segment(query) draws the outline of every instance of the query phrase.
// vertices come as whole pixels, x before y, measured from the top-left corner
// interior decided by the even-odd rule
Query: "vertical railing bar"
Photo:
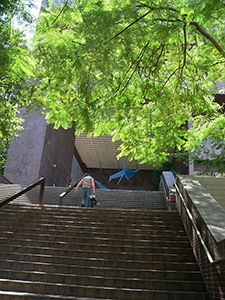
[[[43,178],[42,182],[41,180],[41,185],[39,195],[39,205],[42,206],[43,206],[44,191],[45,189],[45,178]]]

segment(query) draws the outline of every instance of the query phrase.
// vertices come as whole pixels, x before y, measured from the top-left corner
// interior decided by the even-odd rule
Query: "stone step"
[[[10,211],[6,209],[2,209],[0,216],[6,223],[8,221],[3,217],[6,212],[10,217],[10,219],[16,219],[31,218],[39,222],[44,219],[44,220],[48,219],[56,221],[60,221],[69,222],[73,221],[73,223],[79,222],[83,222],[85,220],[96,223],[104,223],[105,226],[108,223],[116,223],[117,226],[124,223],[133,224],[133,226],[138,225],[146,226],[150,225],[155,224],[173,227],[177,227],[178,226],[183,228],[183,224],[178,218],[178,213],[175,214],[167,211],[162,214],[159,210],[155,216],[150,212],[145,214],[141,211],[137,214],[133,214],[133,210],[129,215],[122,214],[120,210],[112,211],[107,209],[105,210],[99,209],[95,210],[89,209],[78,209],[64,210],[60,211],[60,209],[56,210],[46,208],[42,210],[35,207],[33,209],[35,212],[28,214],[28,212],[20,209],[19,205],[18,210]]]
[[[174,280],[164,280],[155,278],[151,279],[143,279],[132,277],[122,277],[117,275],[116,277],[108,276],[108,274],[100,275],[96,276],[92,275],[70,274],[36,271],[22,271],[6,269],[1,269],[0,284],[1,286],[1,279],[17,281],[28,281],[32,280],[32,282],[47,282],[52,285],[56,284],[60,284],[82,286],[89,286],[90,281],[93,286],[99,286],[105,288],[109,287],[114,288],[139,289],[148,289],[174,291],[180,290],[185,291],[189,291],[190,289],[194,292],[204,292],[206,291],[204,283],[200,281]]]
[[[128,236],[132,235],[137,236],[149,236],[153,237],[158,236],[172,237],[174,237],[174,228],[161,227],[159,228],[155,225],[138,227],[134,226],[130,226],[129,224],[124,224],[122,228],[115,226],[112,224],[107,224],[104,227],[103,224],[96,224],[93,222],[87,225],[87,222],[80,222],[79,224],[75,223],[75,225],[69,223],[64,223],[54,222],[54,229],[55,235],[58,235],[62,237],[70,234],[68,233],[79,231],[83,233],[83,235],[88,234],[100,235],[102,234],[117,235],[119,228],[119,235]],[[32,224],[28,227],[22,227],[24,232],[21,232],[21,227],[17,227],[17,229],[12,231],[13,227],[11,227],[9,222],[8,226],[5,224],[1,224],[0,227],[1,232],[10,236],[18,234],[23,235],[38,234],[38,236],[42,236],[46,235],[46,229],[49,229],[49,223],[45,224],[40,224],[38,223]],[[186,234],[182,228],[176,230],[176,233],[179,238],[184,237],[183,240],[186,240]]]
[[[135,210],[103,208],[84,209],[73,206],[68,207],[48,206],[41,208],[33,204],[29,206],[16,203],[8,205],[0,210],[0,299],[63,299],[98,300],[103,299],[113,300],[117,299],[124,300],[176,299],[189,300],[197,299],[204,300],[209,300],[209,296],[179,216],[177,212],[159,211],[150,211],[146,209]]]
[[[172,290],[168,293],[169,291],[162,290],[150,289],[131,288],[104,286],[106,287],[99,288],[99,286],[87,285],[66,284],[62,283],[58,285],[57,284],[37,282],[29,280],[25,281],[19,280],[0,279],[0,290],[10,291],[14,289],[18,292],[27,291],[25,292],[40,294],[49,295],[53,292],[57,295],[71,296],[82,297],[85,295],[85,297],[93,297],[99,299],[123,299],[127,300],[134,299],[145,300],[150,299],[150,295],[155,297],[151,299],[168,299],[170,298],[163,296],[167,293],[173,295],[177,298],[178,294],[181,298],[180,299],[210,299],[206,297],[206,291],[201,293],[193,291],[189,293],[188,298],[185,297],[185,291],[176,291]],[[192,296],[192,298],[189,297]]]
[[[29,215],[33,215],[37,216],[39,212],[39,214],[44,216],[47,215],[52,215],[53,211],[55,216],[59,216],[67,218],[71,218],[73,216],[85,216],[88,218],[93,218],[97,216],[101,219],[108,219],[108,218],[112,219],[115,217],[122,220],[125,219],[137,219],[148,218],[151,222],[151,217],[162,221],[163,215],[167,219],[173,219],[176,223],[176,221],[181,222],[174,218],[175,215],[178,216],[178,211],[163,211],[161,210],[156,213],[158,214],[153,213],[156,211],[147,210],[143,210],[140,205],[140,210],[125,210],[117,208],[118,209],[106,208],[102,209],[98,207],[90,208],[83,208],[71,206],[71,207],[44,205],[44,207],[40,207],[39,205],[21,205],[17,203],[12,202],[12,205],[8,205],[1,208],[6,211],[8,211],[10,214],[17,213],[18,215],[18,211],[27,215],[29,210]]]
[[[2,300],[11,300],[14,298],[13,297],[18,300],[32,299],[39,300],[57,299],[76,300],[98,300],[102,298],[82,297],[70,296],[46,294],[38,294],[23,292],[0,291],[1,299]],[[154,291],[149,291],[146,293],[148,294],[143,297],[143,299],[148,300],[152,299],[157,300],[170,300],[174,299],[179,300],[191,300],[195,299],[202,300],[210,300],[208,293],[191,293],[163,291],[156,291],[152,290]],[[135,294],[139,297],[137,298],[133,298],[132,293],[133,295],[132,291],[129,291],[128,297],[125,299],[130,300],[132,296],[132,300],[141,299],[139,295],[140,294]],[[108,300],[112,300],[112,298],[105,298],[105,297],[101,299]],[[125,294],[118,291],[117,294]],[[148,298],[144,297],[148,296]]]
[[[128,252],[105,251],[90,251],[90,249],[86,250],[80,249],[73,249],[74,243],[69,243],[59,242],[53,243],[45,242],[47,243],[30,241],[31,242],[21,240],[17,240],[13,243],[22,244],[25,246],[30,246],[30,249],[34,247],[57,249],[57,248],[61,250],[61,252],[68,249],[72,249],[73,256],[80,257],[90,257],[94,259],[108,259],[131,260],[137,260],[141,261],[144,260],[155,261],[178,262],[195,262],[193,255],[166,254],[158,253],[160,254],[150,253]],[[9,242],[7,240],[7,245]]]
[[[103,276],[105,273],[108,276],[114,277],[118,276],[118,272],[121,277],[130,278],[153,279],[178,280],[184,280],[188,281],[195,280],[200,281],[202,280],[202,276],[199,270],[187,271],[181,271],[153,269],[149,269],[145,268],[141,269],[130,269],[122,268],[104,267],[88,265],[86,266],[79,264],[79,260],[76,258],[71,258],[70,260],[65,256],[55,256],[21,253],[5,253],[5,255],[1,253],[0,258],[1,263],[2,271],[7,270],[10,268],[11,271],[16,270],[20,270],[26,272],[30,271],[31,272],[47,272],[47,269],[53,266],[58,265],[70,265],[74,266],[72,270],[74,274],[97,276]],[[13,264],[15,266],[13,270],[12,268]],[[68,275],[64,273],[64,277]]]
[[[126,231],[127,230],[132,231],[153,232],[157,232],[168,233],[176,229],[181,236],[184,231],[180,223],[174,224],[161,224],[157,221],[143,224],[141,221],[137,223],[123,222],[124,223],[118,222],[105,222],[101,221],[101,222],[91,220],[88,222],[82,219],[83,220],[69,220],[54,222],[54,226],[57,230],[58,227],[57,233],[62,228],[68,229],[70,226],[70,229],[75,231],[79,228],[84,228],[85,231],[89,229],[94,231],[103,230],[101,229],[112,231],[118,231],[118,229]],[[27,225],[19,221],[18,226],[13,231],[19,231],[23,228],[25,230],[31,228],[41,231],[43,227],[49,226],[52,222],[50,220],[39,218],[39,220],[33,220],[32,224],[27,217]],[[10,220],[2,220],[0,216],[1,221],[0,226],[1,229],[8,228],[13,228],[13,223],[18,221],[21,219],[10,217]],[[28,228],[28,222],[31,227]]]
[[[40,300],[57,299],[78,300],[99,300],[99,298],[95,298],[85,297],[86,298],[80,297],[67,296],[59,295],[46,295],[29,293],[19,292],[4,291],[0,291],[1,299],[2,300],[11,300],[13,296],[14,298],[15,296],[17,300],[23,299],[21,300],[30,299]],[[198,299],[198,294],[194,293],[192,295],[188,294],[176,293],[176,295],[172,292],[173,293],[167,292],[165,297],[165,293],[159,292],[155,293],[153,290],[149,295],[150,298],[147,299],[153,299],[158,300],[163,299],[167,300],[174,299],[175,296],[177,300],[191,300],[195,299],[204,300],[209,300],[208,296],[206,295],[201,295]],[[108,298],[106,298],[108,299],[104,298],[104,300],[112,300]]]
[[[190,270],[194,271],[198,270],[197,263],[193,261],[187,262],[181,259],[181,261],[177,260],[171,261],[163,261],[163,259],[159,259],[161,261],[151,260],[151,256],[143,258],[143,260],[138,260],[139,257],[133,256],[132,259],[124,259],[124,257],[97,257],[93,252],[89,251],[88,256],[76,256],[77,252],[72,250],[64,250],[46,249],[31,248],[22,250],[29,250],[29,253],[39,260],[42,255],[45,262],[44,256],[48,261],[51,256],[56,260],[50,262],[62,270],[59,272],[64,272],[69,269],[74,265],[83,265],[87,266],[91,264],[96,267],[106,267],[104,266],[116,268],[118,267],[123,268],[139,268],[143,269],[150,268],[148,269],[171,270],[182,270],[186,271]],[[16,268],[18,266],[15,260],[9,260],[8,261],[6,257],[2,262],[2,266],[9,268],[9,264],[12,268]],[[42,265],[40,261],[40,264],[44,269],[49,267],[48,262]],[[20,261],[22,261],[23,255],[24,252],[21,252],[21,256]],[[67,260],[66,257],[70,257]],[[36,262],[39,263],[39,261]]]
[[[16,229],[12,230],[14,234],[22,230],[24,235],[25,234],[30,231],[38,235],[43,235],[48,229],[54,235],[66,236],[72,232],[77,232],[76,237],[84,236],[88,233],[90,236],[97,237],[97,235],[104,238],[108,234],[123,238],[130,239],[128,238],[142,239],[150,235],[152,240],[163,235],[170,240],[187,240],[184,230],[181,222],[172,222],[172,220],[167,220],[168,224],[162,223],[158,226],[156,221],[149,223],[147,220],[144,224],[135,220],[131,224],[131,220],[124,220],[124,222],[120,224],[115,218],[104,223],[104,219],[100,222],[95,219],[83,217],[77,217],[78,221],[76,221],[74,217],[68,219],[63,217],[45,215],[33,217],[33,215],[29,216],[20,215],[20,218],[14,219],[12,215],[6,220],[3,213],[0,217],[0,219],[5,218],[1,222],[0,228],[2,232],[10,234],[15,223],[17,224]],[[173,229],[176,229],[176,235],[174,235]],[[26,222],[24,222],[24,218],[26,218]],[[181,237],[185,235],[185,239]]]
[[[86,214],[90,217],[98,216],[101,218],[106,219],[105,217],[109,210],[110,214],[108,216],[109,218],[113,218],[113,216],[120,217],[121,219],[126,218],[131,219],[133,216],[137,219],[145,218],[151,216],[157,219],[161,218],[161,216],[171,214],[166,217],[172,219],[173,215],[177,215],[178,213],[177,211],[171,212],[173,211],[158,211],[156,215],[154,215],[154,211],[149,210],[141,210],[143,209],[135,210],[123,210],[118,208],[116,209],[108,208],[104,208],[104,209],[94,206],[94,208],[82,208],[73,206],[65,208],[65,207],[45,205],[43,208],[36,205],[34,205],[29,207],[34,209],[36,215],[38,212],[43,215],[51,214],[53,212],[57,215],[63,216],[64,214],[68,218],[74,215],[83,216]],[[12,214],[17,212],[15,211],[21,211],[27,214],[25,207],[19,204],[14,204],[12,201],[12,206],[8,205],[2,208],[3,209],[11,213]],[[34,214],[31,209],[29,213]],[[14,207],[11,210],[10,207]]]
[[[150,211],[142,212],[144,211],[139,211],[135,213],[132,209],[129,214],[123,214],[123,210],[95,209],[97,210],[89,209],[81,209],[77,208],[64,210],[59,209],[53,209],[48,207],[44,207],[44,209],[34,206],[32,211],[25,210],[18,206],[18,209],[14,208],[18,205],[9,205],[5,206],[8,208],[2,208],[0,215],[4,222],[10,222],[10,220],[3,218],[6,212],[10,217],[10,219],[15,219],[18,221],[22,221],[24,217],[34,220],[37,222],[41,223],[41,220],[53,220],[55,224],[55,222],[72,222],[74,223],[87,221],[97,223],[104,223],[105,226],[108,223],[118,223],[114,225],[117,226],[124,223],[133,224],[133,226],[140,225],[143,227],[148,226],[152,224],[157,224],[167,226],[183,227],[182,223],[177,212],[170,212],[166,211],[162,213],[157,211],[155,215]],[[10,207],[13,207],[12,211]]]
[[[39,230],[43,230],[47,227],[54,227],[56,230],[65,229],[65,231],[72,230],[76,231],[79,228],[84,228],[84,231],[89,230],[96,231],[108,231],[114,232],[119,230],[119,232],[133,231],[134,232],[150,232],[154,233],[161,232],[164,234],[172,232],[175,230],[180,234],[178,235],[183,235],[184,231],[182,226],[179,223],[175,224],[157,224],[157,221],[146,223],[143,226],[143,223],[134,221],[133,223],[124,221],[125,222],[119,222],[113,221],[108,220],[107,222],[102,221],[100,222],[92,220],[87,220],[83,218],[79,220],[73,220],[75,219],[67,220],[57,220],[53,218],[44,218],[34,219],[30,220],[30,218],[26,217],[26,223],[22,222],[24,218],[15,218],[11,217],[10,220],[5,220],[0,218],[1,222],[0,225],[3,230],[5,227],[9,228],[13,227],[13,222],[18,224],[18,227],[15,229],[18,231],[22,229],[26,230],[28,228],[36,228]]]
[[[111,245],[117,247],[121,247],[129,245],[129,247],[149,247],[149,249],[153,247],[156,248],[163,248],[161,249],[167,248],[176,249],[190,249],[190,244],[187,240],[186,242],[180,241],[170,241],[166,240],[166,241],[157,240],[151,241],[147,240],[136,240],[118,239],[114,240],[109,238],[97,238],[95,237],[91,238],[87,236],[88,237],[83,237],[79,238],[75,237],[73,243],[76,244],[82,244],[97,245],[101,244],[106,245],[104,244]],[[21,251],[19,250],[24,246],[26,245],[22,245],[18,244],[14,239],[15,244],[9,244],[9,242],[6,237],[4,239],[0,237],[0,241],[3,247],[4,245],[10,247],[10,249],[13,249],[18,248],[17,251]],[[52,248],[52,251],[56,252],[61,250],[59,249],[61,248]],[[29,246],[28,245],[25,247],[30,248],[34,248],[35,250],[35,247]],[[47,247],[42,247],[44,249],[50,249]],[[41,247],[40,251],[42,251]],[[72,248],[71,251],[73,250]]]
[[[140,234],[135,234],[132,238],[132,235],[128,233],[129,234],[120,234],[116,235],[115,233],[108,235],[107,233],[101,232],[96,233],[94,232],[88,232],[88,236],[94,240],[98,239],[107,241],[107,239],[115,241],[119,239],[120,240],[126,240],[126,242],[133,241],[135,244],[135,241],[145,240],[150,246],[152,242],[157,241],[161,242],[162,245],[165,240],[165,243],[170,242],[177,242],[178,244],[184,242],[188,242],[187,237],[183,236],[175,236],[171,235],[165,236],[160,237],[160,235]],[[24,245],[29,246],[33,246],[38,245],[44,247],[55,247],[59,241],[56,235],[51,237],[52,240],[48,240],[44,239],[37,235],[34,236],[36,237],[32,240],[28,238],[24,241]],[[15,245],[20,243],[24,238],[14,238],[12,234],[7,234],[6,232],[5,237],[3,234],[0,238],[1,244],[8,243],[9,239]],[[79,239],[80,242],[86,240],[85,234],[87,235],[85,231],[78,231],[72,240],[76,243]],[[66,244],[69,246],[73,246],[73,242],[68,242],[67,238],[63,237],[61,240],[62,245]],[[20,234],[25,238],[26,238],[26,234]]]
[[[152,245],[146,242],[144,243],[138,243],[136,244],[132,242],[132,244],[124,243],[123,244],[119,242],[116,244],[109,243],[107,240],[96,241],[96,239],[87,238],[84,243],[83,240],[79,242],[74,242],[74,238],[71,237],[72,242],[68,240],[66,243],[72,244],[73,249],[87,250],[92,249],[92,251],[110,251],[131,252],[164,254],[185,255],[193,255],[192,249],[188,243],[183,246],[183,244],[176,245],[178,244],[174,243],[174,247],[171,247],[171,242],[166,246],[162,246],[162,243],[157,245],[156,243]],[[62,243],[62,239],[60,236],[53,237],[46,234],[46,239],[50,240],[57,239],[57,243],[60,240]],[[9,244],[7,235],[5,241],[2,242],[2,250],[4,246]],[[14,243],[12,242],[10,246],[17,247],[18,243]],[[27,239],[32,239],[33,235],[31,236],[26,236]],[[65,244],[65,238],[63,241]],[[27,247],[33,247],[29,245]],[[26,247],[25,243],[23,246]],[[1,234],[4,235],[4,233]],[[15,239],[18,240],[18,238]]]
[[[86,298],[81,297],[69,296],[60,295],[56,295],[48,294],[49,295],[43,294],[38,294],[23,292],[5,291],[1,291],[0,289],[0,299],[3,300],[10,300],[14,299],[19,300],[42,300],[56,299],[73,300],[99,300],[95,298],[94,298],[84,297]]]

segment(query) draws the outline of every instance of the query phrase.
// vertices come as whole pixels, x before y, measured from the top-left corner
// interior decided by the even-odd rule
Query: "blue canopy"
[[[94,180],[97,185],[98,185],[100,189],[104,189],[108,190],[109,189],[104,186],[99,182],[95,180]]]
[[[124,162],[123,161],[124,168],[123,170],[111,176],[110,175],[109,181],[113,180],[112,179],[120,177],[120,179],[117,184],[118,185],[124,176],[129,182],[129,178],[130,178],[136,174],[137,172],[141,170],[142,169],[139,169],[135,171],[128,170]]]

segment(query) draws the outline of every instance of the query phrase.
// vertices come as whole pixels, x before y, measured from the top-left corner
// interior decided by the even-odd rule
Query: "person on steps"
[[[95,186],[94,179],[90,176],[92,175],[88,174],[80,181],[79,182],[76,187],[75,191],[76,193],[78,188],[82,183],[82,202],[81,206],[84,207],[84,206],[87,207],[89,206],[90,200],[91,189],[93,189],[93,194],[95,194]]]

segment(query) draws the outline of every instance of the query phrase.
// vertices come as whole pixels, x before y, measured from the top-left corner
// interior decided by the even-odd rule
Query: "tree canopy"
[[[214,99],[216,91],[215,86],[217,81],[224,82],[225,42],[224,24],[225,16],[225,1],[219,0],[146,0],[140,1],[123,0],[65,1],[60,5],[51,0],[42,10],[37,27],[33,50],[36,61],[36,80],[32,91],[33,98],[43,103],[48,123],[55,123],[56,129],[60,126],[67,128],[74,126],[78,136],[82,131],[89,135],[110,134],[114,140],[122,140],[120,156],[128,155],[142,163],[148,163],[154,166],[160,166],[166,161],[171,152],[187,151],[199,147],[206,138],[215,138],[221,146],[224,141],[224,117]],[[189,120],[193,121],[193,128],[188,131],[186,125]]]
[[[17,18],[18,23],[29,22],[33,21],[28,9],[32,5],[29,2],[13,0],[3,0],[0,4],[0,172],[3,172],[3,170],[7,155],[7,151],[9,144],[11,138],[17,136],[17,130],[22,130],[22,120],[18,115],[18,109],[25,106],[29,108],[30,102],[28,94],[30,93],[30,88],[27,80],[33,76],[32,70],[34,66],[29,55],[29,50],[26,44],[22,31],[13,27],[13,21]]]

